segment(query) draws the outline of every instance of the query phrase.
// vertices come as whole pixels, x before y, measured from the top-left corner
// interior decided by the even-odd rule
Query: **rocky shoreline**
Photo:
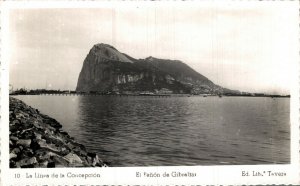
[[[10,97],[9,100],[9,126],[10,130],[9,134],[10,164],[10,168],[42,168],[65,167],[102,167],[107,165],[100,160],[97,154],[87,152],[84,146],[78,143],[64,131],[62,129],[62,125],[52,118],[39,112],[38,110],[31,107],[16,98]]]

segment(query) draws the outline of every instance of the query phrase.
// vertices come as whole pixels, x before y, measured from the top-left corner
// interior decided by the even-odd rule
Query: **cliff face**
[[[145,59],[136,59],[120,52],[112,46],[105,44],[97,44],[92,48],[84,61],[82,69],[79,76],[76,91],[81,92],[99,92],[103,93],[108,92],[136,92],[147,91],[159,93],[165,92],[172,93],[220,93],[224,90],[219,86],[215,85],[212,81],[195,71],[181,61],[173,60],[166,60],[149,57]]]

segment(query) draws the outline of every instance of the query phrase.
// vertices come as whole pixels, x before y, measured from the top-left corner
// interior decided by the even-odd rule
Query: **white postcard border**
[[[291,107],[291,164],[287,165],[242,165],[230,166],[226,165],[220,166],[188,166],[154,167],[121,167],[91,168],[65,168],[45,169],[41,168],[35,169],[9,169],[9,126],[8,115],[9,65],[9,43],[7,35],[9,34],[7,17],[11,9],[20,8],[82,8],[136,6],[136,5],[149,6],[165,5],[171,3],[176,6],[186,3],[191,6],[195,3],[200,3],[198,2],[109,2],[87,2],[83,1],[63,2],[50,1],[46,2],[40,2],[24,1],[22,2],[3,2],[1,5],[1,180],[3,185],[22,185],[29,184],[40,185],[47,184],[52,185],[67,184],[65,185],[77,184],[124,185],[134,185],[138,184],[157,185],[177,185],[181,184],[188,185],[194,184],[209,185],[237,185],[244,184],[248,185],[265,184],[299,184],[299,100],[299,52],[295,56],[298,62],[294,64],[294,71],[290,73],[293,75],[294,82],[292,83],[290,103]],[[285,173],[287,176],[253,176],[257,172],[269,175],[268,171]],[[86,179],[81,177],[68,177],[68,175],[80,175],[82,174],[95,175],[99,173],[100,177],[90,177]],[[196,177],[176,177],[176,172],[187,173],[195,173]],[[34,178],[35,174],[41,176],[46,174],[50,175],[50,178]],[[218,2],[218,6],[227,6],[226,3],[235,4],[231,1],[227,1],[222,3]],[[155,173],[161,177],[147,177],[148,173]],[[237,3],[247,3],[251,6],[255,6],[256,2],[251,2],[246,1]],[[202,5],[210,4],[212,1],[204,1]],[[281,2],[272,2],[279,6]],[[295,4],[299,7],[299,3],[295,2],[289,2]],[[251,176],[244,176],[248,172]],[[298,50],[300,48],[298,42]],[[31,174],[33,178],[29,178]]]

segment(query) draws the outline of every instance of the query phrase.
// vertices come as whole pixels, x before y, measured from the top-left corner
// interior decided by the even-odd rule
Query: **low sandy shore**
[[[97,154],[87,152],[84,146],[78,143],[64,131],[61,129],[62,125],[55,120],[46,115],[42,114],[37,110],[27,105],[23,102],[15,98],[9,97],[9,125],[10,129],[9,136],[10,138],[9,143],[10,149],[10,168],[35,168],[42,167],[40,168],[61,167],[98,167],[107,166],[99,159]]]

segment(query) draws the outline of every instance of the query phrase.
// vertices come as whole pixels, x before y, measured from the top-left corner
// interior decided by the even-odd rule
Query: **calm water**
[[[269,98],[225,97],[221,98],[215,97],[172,97],[168,98],[148,97],[87,96],[15,96],[31,106],[56,119],[62,124],[64,129],[79,142],[85,145],[89,151],[100,153],[101,158],[112,166],[151,166],[184,165],[209,165],[232,164],[255,164],[290,163],[290,134],[289,103],[290,99],[284,98],[273,99]]]

